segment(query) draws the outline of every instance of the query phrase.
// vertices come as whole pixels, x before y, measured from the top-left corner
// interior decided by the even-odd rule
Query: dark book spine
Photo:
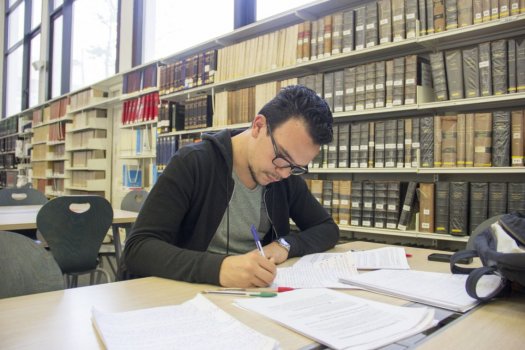
[[[511,116],[510,111],[497,111],[493,112],[492,136],[492,166],[499,167],[506,167],[510,166],[510,155],[511,133]]]
[[[392,0],[392,19],[393,41],[398,42],[404,40],[406,37],[406,29],[405,24],[406,20],[405,13],[405,0]]]
[[[490,43],[482,43],[478,45],[479,51],[479,66],[480,88],[481,96],[488,96],[492,95],[493,91],[492,86],[492,71],[491,48]]]
[[[330,216],[332,215],[332,208],[331,204],[332,204],[333,189],[333,185],[332,181],[326,180],[324,180],[323,183],[322,200],[322,204],[323,208],[327,211]]]
[[[426,10],[427,31],[426,32],[427,35],[432,34],[435,32],[434,27],[434,11],[433,0],[425,0]]]
[[[507,40],[498,40],[491,42],[492,66],[493,91],[494,95],[499,95],[506,94],[508,90],[507,71]]]
[[[356,110],[365,110],[366,93],[365,95],[366,81],[366,65],[360,65],[356,67],[356,88],[355,101]]]
[[[369,127],[368,122],[361,122],[359,123],[360,129],[360,135],[359,158],[359,167],[362,168],[367,168],[368,166],[368,156],[369,134]]]
[[[323,85],[324,93],[324,98],[326,102],[330,108],[331,111],[334,111],[334,72],[324,73],[324,81]]]
[[[373,109],[375,106],[375,86],[376,74],[375,63],[372,62],[365,65],[366,76],[365,91],[365,109]]]
[[[417,187],[417,182],[410,181],[408,186],[401,210],[400,216],[398,224],[398,229],[404,231],[408,228],[412,217],[413,212],[415,208],[416,191]]]
[[[419,18],[420,23],[419,30],[419,35],[422,36],[427,34],[427,21],[426,0],[418,0]]]
[[[362,193],[363,201],[362,217],[362,221],[361,225],[365,227],[374,227],[374,189],[375,185],[373,181],[363,181],[363,189]]]
[[[375,149],[375,122],[369,122],[368,125],[368,160],[367,158],[369,168],[373,168],[375,160],[374,161]]]
[[[374,185],[374,208],[373,213],[374,215],[373,219],[374,223],[374,227],[379,228],[386,228],[387,210],[388,183],[381,181],[376,181]]]
[[[356,95],[355,97],[356,79],[356,67],[344,68],[344,111],[355,111],[355,101]]]
[[[394,58],[393,77],[393,83],[394,87],[393,92],[393,106],[400,105],[404,104],[405,94],[405,59],[404,57]]]
[[[374,1],[375,2],[370,2],[365,5],[366,18],[365,21],[365,30],[366,34],[365,35],[366,47],[372,47],[378,45],[378,7],[377,9],[378,4]]]
[[[414,104],[418,101],[416,99],[418,80],[418,67],[419,63],[417,55],[409,55],[405,57],[405,82],[404,104]],[[419,68],[419,74],[421,71]]]
[[[432,72],[432,76],[434,88],[434,92],[436,100],[441,101],[448,100],[447,78],[444,59],[443,52],[438,52],[430,54],[430,59]]]
[[[379,43],[382,44],[392,42],[392,17],[391,0],[378,0],[378,9],[379,31]]]
[[[385,94],[385,106],[390,108],[393,104],[393,94],[394,88],[393,84],[394,78],[394,64],[393,60],[389,60],[385,62],[386,70],[386,80],[385,85],[386,89]]]
[[[334,99],[333,97],[334,105],[334,112],[342,112],[344,109],[344,73],[343,69],[338,71],[334,72]]]
[[[476,113],[474,119],[475,119],[474,126],[474,167],[492,167],[491,157],[492,158],[492,113]]]
[[[448,30],[454,29],[458,27],[458,9],[456,0],[445,0],[445,29]]]
[[[472,182],[470,185],[470,204],[469,227],[469,233],[472,234],[476,227],[488,218],[487,216],[488,212],[488,183],[485,182],[481,183],[476,183]]]
[[[450,182],[440,181],[435,184],[435,198],[436,196],[435,205],[435,233],[449,234],[449,204]]]
[[[375,129],[375,148],[374,163],[374,167],[378,168],[382,168],[386,165],[384,164],[385,160],[385,121],[378,121],[374,123]]]
[[[488,216],[489,218],[498,215],[505,214],[507,211],[507,183],[503,182],[502,183],[496,182],[490,182],[489,185],[489,195]]]
[[[386,68],[385,61],[376,62],[375,67],[375,107],[378,108],[385,107],[386,102],[385,98],[386,88]]]
[[[396,167],[399,168],[403,168],[404,166],[404,156],[405,148],[404,150],[405,130],[405,123],[404,119],[399,119],[397,120],[396,143]]]
[[[525,215],[525,183],[508,183],[508,213],[514,213],[516,212]]]
[[[333,124],[332,128],[334,137],[333,137],[332,141],[328,146],[328,157],[327,166],[330,170],[331,169],[337,168],[338,164],[338,139],[339,125],[337,124]]]
[[[355,9],[355,49],[358,50],[365,48],[365,25],[366,21],[365,17],[366,11],[364,5]]]
[[[508,93],[513,93],[517,92],[517,76],[516,53],[516,40],[510,38],[508,41]],[[525,68],[520,67],[521,70]]]
[[[522,67],[525,67],[525,37],[515,38],[516,50],[516,67],[518,67],[516,74],[517,88],[517,92],[525,92],[525,69]],[[525,0],[523,0],[523,6],[521,12],[522,14],[525,13]]]
[[[419,117],[414,117],[416,118],[412,118],[412,134],[411,138],[412,142],[411,147],[411,165],[414,169],[415,168],[419,167],[418,154],[420,150],[420,121]]]
[[[469,182],[450,182],[450,202],[449,206],[450,214],[450,233],[455,236],[464,236],[468,235],[468,210],[469,188]]]
[[[355,29],[354,20],[354,10],[348,10],[343,13],[343,29],[342,36],[343,34],[342,45],[342,53],[350,52],[354,50],[354,27]]]
[[[524,155],[525,151],[524,144],[525,130],[525,126],[524,111],[520,109],[521,110],[513,110],[511,113],[511,128],[512,132],[511,151],[512,166],[520,167],[524,165]]]
[[[401,186],[400,182],[392,181],[388,183],[387,205],[386,228],[389,229],[396,229],[399,221],[400,212],[401,204]]]
[[[465,95],[467,98],[480,96],[479,68],[479,54],[477,45],[472,47],[462,49],[463,57],[463,73],[465,89]]]
[[[359,168],[360,144],[360,134],[361,132],[360,123],[351,123],[350,126],[351,137],[350,138],[350,168]]]
[[[420,150],[421,162],[420,166],[426,168],[434,166],[434,117],[430,116],[420,117]]]
[[[446,70],[449,95],[451,100],[464,98],[463,87],[463,77],[462,66],[463,62],[462,57],[461,50],[457,49],[445,51]]]
[[[384,145],[385,150],[384,153],[384,160],[385,160],[384,164],[385,168],[392,168],[396,167],[397,151],[397,120],[393,119],[394,120],[386,120],[384,126],[385,124],[384,140],[385,144]]]
[[[405,0],[405,17],[406,39],[411,39],[417,36],[416,29],[417,31],[418,11],[418,0]]]
[[[350,123],[343,123],[339,125],[338,132],[338,168],[349,168],[349,151],[350,143],[349,145],[350,139]]]
[[[353,181],[351,191],[351,225],[356,226],[361,226],[362,222],[363,197],[363,183],[359,181]]]

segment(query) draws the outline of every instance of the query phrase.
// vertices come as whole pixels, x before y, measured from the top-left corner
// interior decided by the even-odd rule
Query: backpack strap
[[[466,283],[466,290],[469,296],[483,302],[489,301],[496,296],[506,287],[507,283],[507,279],[496,272],[498,270],[494,267],[489,267],[485,266],[483,267],[477,268],[472,271],[467,278]],[[498,286],[494,290],[483,296],[479,296],[477,292],[477,285],[480,279],[486,275],[498,275],[501,280]]]
[[[458,261],[464,258],[469,258],[478,257],[477,251],[475,250],[463,250],[455,253],[451,256],[450,263],[451,272],[454,274],[468,274],[476,268],[470,268],[460,267],[456,265]]]

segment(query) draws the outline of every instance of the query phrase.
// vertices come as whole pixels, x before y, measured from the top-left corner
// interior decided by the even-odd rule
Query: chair
[[[498,221],[501,216],[503,216],[503,214],[499,215],[497,215],[487,219],[478,225],[471,234],[467,243],[466,248],[466,249],[470,250],[474,249],[474,241],[475,237],[489,227],[494,223]]]
[[[94,272],[105,275],[109,283],[110,279],[108,272],[98,267],[98,254],[104,238],[113,221],[113,210],[110,203],[104,197],[88,195],[90,196],[64,196],[55,198],[44,205],[37,214],[37,227],[43,236],[63,273],[68,275],[68,287],[76,287],[78,283],[78,275],[90,273],[90,284],[94,283]]]
[[[64,279],[61,270],[51,253],[30,239],[14,232],[0,231],[0,274],[1,278],[0,289],[0,298],[12,297],[36,293],[59,290],[65,288]]]
[[[121,203],[121,209],[124,210],[136,212],[139,212],[141,208],[149,193],[149,192],[143,189],[138,190],[133,190],[127,193],[124,197]],[[117,267],[119,264],[120,252],[116,255],[115,245],[103,244],[99,256],[102,262],[105,257],[112,271],[116,277],[117,272],[117,268],[111,261],[110,257],[115,257]],[[116,228],[118,230],[122,227],[126,232],[126,236],[132,224],[126,224]],[[112,238],[120,240],[120,233],[118,236]],[[120,247],[123,245],[119,244],[116,246]]]
[[[44,204],[48,201],[45,195],[41,192],[32,188],[5,188],[0,191],[0,206],[7,206],[30,205],[35,205]]]
[[[26,187],[21,188],[5,188],[0,191],[0,206],[10,206],[33,205],[45,204],[48,200],[46,196],[41,192],[32,188]],[[37,241],[37,230],[33,229],[26,229],[24,230],[14,230],[12,231],[18,233]]]

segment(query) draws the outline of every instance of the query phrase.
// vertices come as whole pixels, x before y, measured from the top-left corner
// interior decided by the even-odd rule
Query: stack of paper
[[[377,270],[346,278],[342,278],[341,282],[347,283],[356,286],[372,291],[435,306],[459,312],[465,312],[477,305],[478,301],[470,297],[466,292],[465,285],[468,275],[459,275],[448,273],[442,273],[407,270]],[[482,288],[489,290],[496,287],[500,279],[485,279]]]
[[[269,350],[280,348],[276,340],[263,335],[246,326],[219,308],[200,294],[193,299],[180,305],[152,308],[133,311],[114,313],[105,313],[93,308],[92,313],[92,320],[107,349],[265,349]]]
[[[332,348],[339,349],[367,349],[380,347],[419,333],[433,325],[434,311],[426,307],[416,308],[411,308],[396,306],[375,302],[327,289],[302,289],[279,294],[277,298],[266,298],[240,299],[234,300],[237,306],[259,313],[275,321],[280,324]]]

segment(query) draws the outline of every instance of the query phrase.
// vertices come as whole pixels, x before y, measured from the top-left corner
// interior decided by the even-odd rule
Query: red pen
[[[407,258],[413,257],[412,256],[412,254],[408,253],[405,254]]]
[[[278,287],[276,290],[276,292],[281,293],[281,292],[285,292],[294,290],[294,288],[288,287]]]

